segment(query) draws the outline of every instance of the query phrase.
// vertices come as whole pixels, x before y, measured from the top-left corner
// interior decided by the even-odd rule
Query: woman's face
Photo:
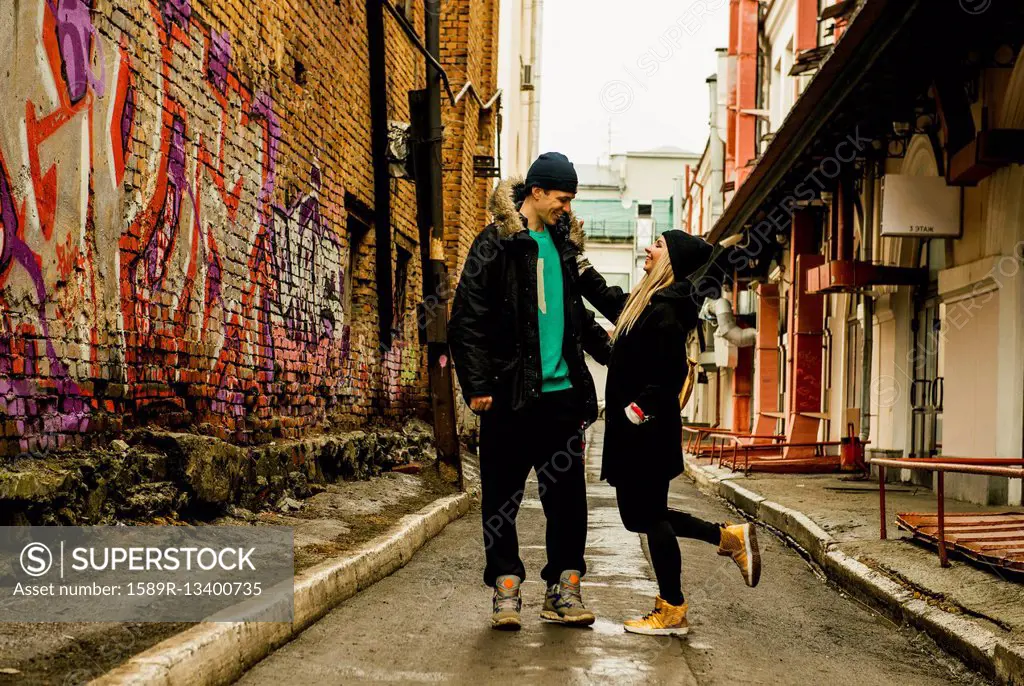
[[[659,260],[664,258],[667,252],[667,245],[663,236],[659,236],[655,244],[645,248],[646,258],[643,267],[645,273],[649,273],[654,266]]]

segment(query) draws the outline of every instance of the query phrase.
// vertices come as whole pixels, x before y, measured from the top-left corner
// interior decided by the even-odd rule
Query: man
[[[574,625],[591,625],[595,618],[581,600],[581,579],[586,571],[584,556],[587,528],[587,513],[582,430],[597,417],[596,392],[584,358],[584,349],[604,364],[609,356],[608,338],[578,297],[576,256],[581,248],[583,233],[570,210],[578,184],[575,168],[564,155],[549,152],[536,159],[524,182],[513,180],[499,184],[488,203],[494,221],[479,234],[472,245],[455,296],[449,328],[449,340],[456,370],[466,401],[481,418],[480,459],[486,567],[483,580],[494,588],[492,627],[514,631],[521,627],[521,584],[526,572],[519,554],[516,518],[530,468],[537,472],[540,496],[547,521],[546,541],[547,563],[541,573],[548,587],[542,618]]]

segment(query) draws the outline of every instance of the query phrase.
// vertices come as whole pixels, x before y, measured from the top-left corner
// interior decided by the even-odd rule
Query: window
[[[360,262],[360,254],[363,247],[365,238],[369,230],[369,225],[360,220],[356,215],[350,212],[347,221],[349,251],[347,264],[344,278],[342,298],[343,312],[350,317],[353,310],[352,305],[354,300],[355,278]]]
[[[638,204],[637,213],[638,218],[648,218],[652,217],[653,213],[653,208],[652,204]]]
[[[393,305],[393,315],[392,332],[395,339],[401,340],[405,332],[405,318],[408,275],[408,267],[412,253],[398,246],[397,251]]]

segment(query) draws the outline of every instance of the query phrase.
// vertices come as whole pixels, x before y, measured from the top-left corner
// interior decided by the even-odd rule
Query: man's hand
[[[493,402],[493,396],[478,396],[470,398],[470,406],[472,411],[477,413],[489,411],[491,409]]]

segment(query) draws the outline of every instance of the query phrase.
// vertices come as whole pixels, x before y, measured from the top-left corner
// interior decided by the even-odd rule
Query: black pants
[[[662,598],[672,605],[681,605],[685,601],[681,586],[681,557],[677,537],[700,540],[716,545],[720,544],[720,524],[715,524],[668,507],[669,482],[651,483],[638,481],[616,485],[616,496],[622,522],[629,531],[646,534],[652,562]]]
[[[582,575],[587,571],[584,558],[587,530],[587,508],[583,452],[583,429],[576,395],[572,390],[545,394],[528,409],[513,413],[483,413],[481,421],[480,456],[483,528],[486,562],[484,582],[493,586],[500,575],[515,575],[525,579],[525,567],[520,557],[516,521],[530,469],[537,472],[539,495],[547,522],[546,531],[547,564],[540,574],[547,584],[556,583],[564,570],[578,570]]]

